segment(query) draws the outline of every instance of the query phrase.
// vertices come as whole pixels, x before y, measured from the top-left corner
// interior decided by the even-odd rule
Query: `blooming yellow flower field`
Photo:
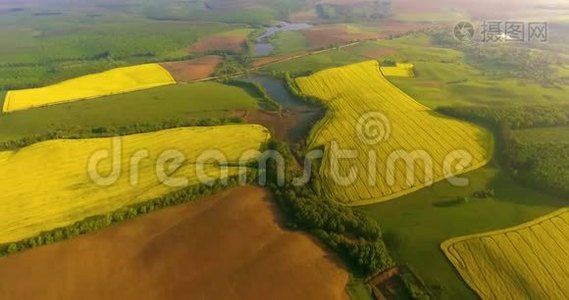
[[[80,77],[45,87],[29,89],[8,91],[5,97],[3,108],[3,112],[13,112],[15,111],[67,102],[82,100],[104,96],[151,88],[175,83],[175,81],[168,71],[157,64],[147,64],[114,69],[104,72]]]
[[[198,184],[201,172],[196,169],[199,155],[207,151],[210,158],[223,154],[231,166],[226,175],[212,159],[203,162],[204,174],[216,178],[234,175],[240,170],[236,165],[243,153],[249,150],[258,150],[270,137],[268,130],[259,125],[227,125],[229,126],[181,128],[150,133],[126,136],[121,138],[107,138],[72,140],[54,140],[35,144],[16,151],[0,152],[0,188],[2,192],[0,199],[0,244],[17,241],[34,236],[42,232],[69,225],[90,216],[107,213],[128,205],[152,199],[181,188],[182,181],[163,181],[161,169],[156,166],[162,154],[167,158],[173,151],[179,151],[186,159],[180,168],[173,168],[173,161],[167,160],[163,171],[175,180],[187,178],[187,185]],[[120,171],[115,183],[99,181],[98,176],[113,175],[120,165]],[[99,163],[90,165],[91,158],[100,158]],[[258,155],[249,153],[246,158],[251,159]]]
[[[401,63],[397,63],[396,66],[381,66],[380,69],[384,76],[391,77],[414,77],[414,65],[412,64]]]
[[[483,299],[569,299],[569,209],[563,209],[554,213],[514,228],[488,233],[458,238],[444,242],[441,247],[449,259],[465,280],[478,294]]]
[[[320,168],[320,172],[323,179],[323,192],[339,202],[350,205],[361,205],[389,200],[420,189],[437,181],[475,169],[485,165],[491,156],[492,138],[489,132],[472,124],[448,118],[438,114],[417,102],[390,83],[381,73],[379,64],[374,60],[342,67],[325,70],[306,77],[297,78],[295,82],[304,95],[320,99],[330,109],[325,117],[313,130],[309,139],[309,146],[313,149],[324,147],[325,155]],[[345,158],[334,163],[331,149],[335,142],[338,149],[356,151]],[[337,179],[357,174],[351,182]],[[404,163],[405,159],[411,160],[409,164]]]

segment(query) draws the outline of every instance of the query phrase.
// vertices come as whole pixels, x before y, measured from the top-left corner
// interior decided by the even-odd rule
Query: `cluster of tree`
[[[282,108],[280,104],[273,100],[266,90],[263,86],[256,82],[241,80],[236,80],[232,79],[224,82],[224,83],[242,88],[249,92],[253,96],[261,99],[261,107],[266,110],[271,111],[281,111]]]
[[[316,7],[317,14],[323,19],[328,20],[342,20],[347,21],[370,20],[376,20],[385,18],[388,14],[391,6],[391,0],[373,0],[371,1],[363,1],[356,3],[345,4],[325,3],[317,4]]]
[[[229,187],[236,186],[240,183],[238,176],[228,178],[227,182],[217,181],[210,185],[198,185],[179,190],[155,199],[125,207],[106,214],[89,217],[83,220],[70,225],[41,233],[34,237],[11,243],[0,245],[0,256],[5,256],[43,245],[48,245],[60,241],[69,239],[105,228],[113,224],[118,223],[164,208],[186,203],[208,196],[215,194]],[[255,180],[254,172],[250,172],[247,177],[251,183]]]
[[[492,126],[499,136],[502,147],[502,154],[506,161],[508,167],[515,178],[525,184],[549,193],[565,196],[569,195],[569,145],[564,143],[528,143],[520,141],[513,133],[512,129],[520,129],[565,126],[569,125],[569,108],[564,106],[545,106],[511,106],[499,108],[480,107],[440,108],[440,112],[456,117]]]
[[[462,43],[455,40],[449,32],[451,30],[443,30],[431,33],[431,41],[436,45],[443,47],[453,48],[464,52],[468,62],[480,67],[486,73],[511,77],[513,76],[535,82],[544,86],[552,86],[557,80],[553,66],[564,65],[563,59],[559,54],[549,51],[534,49],[523,43],[517,43],[497,42],[493,43],[483,42]]]
[[[386,270],[393,267],[395,263],[391,257],[384,243],[380,226],[375,221],[359,211],[338,204],[326,198],[319,187],[319,180],[314,174],[309,184],[301,186],[294,185],[292,179],[300,176],[302,171],[289,167],[286,173],[284,185],[278,185],[279,175],[277,162],[269,161],[265,170],[268,180],[268,187],[274,192],[277,203],[287,220],[286,225],[291,229],[299,229],[316,235],[344,259],[349,266],[358,274],[370,276]],[[295,161],[287,145],[283,142],[274,141],[268,142],[268,148],[278,152],[285,157],[288,165],[294,165]]]
[[[16,140],[0,142],[0,151],[7,151],[16,150],[43,141],[58,139],[79,139],[90,138],[109,137],[143,133],[151,132],[181,127],[206,126],[215,126],[227,124],[239,124],[244,122],[242,118],[235,117],[230,118],[210,119],[171,120],[163,122],[149,123],[140,123],[128,125],[90,128],[83,128],[60,130],[52,132],[48,134],[32,136]]]
[[[223,57],[222,61],[216,68],[213,75],[225,80],[230,80],[233,76],[242,74],[246,74],[252,65],[252,61],[250,56],[246,54],[231,52],[233,51],[227,51],[211,51],[210,54],[218,55]]]
[[[508,141],[507,154],[509,165],[518,179],[526,184],[560,196],[565,196],[569,195],[569,144],[561,143],[536,143],[529,144],[519,142],[517,139],[513,138]]]
[[[544,127],[552,127],[569,125],[569,107],[557,105],[534,105],[530,106],[515,106],[493,107],[444,107],[437,109],[441,112],[445,114],[479,123],[489,123],[495,126],[505,126],[511,129],[520,129]]]

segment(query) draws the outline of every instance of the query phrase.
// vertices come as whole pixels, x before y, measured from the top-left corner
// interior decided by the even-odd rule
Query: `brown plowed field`
[[[177,82],[184,81],[191,81],[203,79],[210,77],[214,72],[216,67],[223,59],[219,56],[212,55],[185,61],[169,62],[161,63],[161,66],[168,70]]]
[[[205,37],[196,43],[192,44],[189,48],[189,53],[200,53],[209,51],[214,50],[228,50],[236,52],[242,52],[245,50],[246,46],[247,37],[238,35],[214,35],[216,36]]]
[[[326,25],[322,26],[318,26],[301,31],[308,42],[311,49],[318,49],[330,47],[332,45],[337,44],[339,45],[348,43],[353,41],[371,39],[380,37],[378,34],[363,32],[350,32],[347,25]]]
[[[238,187],[202,201],[167,209],[129,221],[96,233],[0,259],[0,299],[98,299],[288,299],[346,299],[345,286],[348,279],[348,273],[311,238],[303,234],[284,230],[279,226],[275,208],[265,190],[255,187]]]

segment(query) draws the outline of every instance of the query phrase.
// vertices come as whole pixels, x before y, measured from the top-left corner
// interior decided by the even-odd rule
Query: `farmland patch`
[[[146,90],[117,95],[102,97],[88,101],[72,102],[35,109],[20,111],[0,116],[0,142],[23,139],[39,135],[46,135],[52,132],[74,132],[96,128],[113,128],[134,126],[138,124],[159,124],[167,122],[194,122],[205,119],[220,119],[232,117],[233,110],[258,110],[260,100],[243,89],[214,82],[195,83],[164,86]]]
[[[147,300],[174,299],[316,299],[348,300],[345,289],[349,274],[338,260],[310,237],[302,233],[285,230],[280,226],[280,218],[268,192],[258,187],[245,186],[232,189],[211,197],[187,204],[161,210],[97,232],[0,259],[0,297],[4,299],[36,299],[40,300],[71,299],[143,299]]]
[[[320,171],[324,183],[323,188],[326,194],[337,201],[351,205],[359,205],[385,201],[413,192],[449,177],[449,172],[456,175],[476,169],[486,164],[491,156],[492,140],[490,133],[472,124],[443,117],[420,104],[387,81],[380,72],[379,65],[375,60],[362,63],[322,71],[310,76],[296,79],[296,85],[305,96],[319,98],[328,107],[329,111],[323,120],[313,129],[309,141],[310,149],[324,147],[325,154]],[[445,161],[456,155],[470,158],[467,164],[457,168],[447,169]],[[333,160],[333,153],[340,149],[356,151],[349,157],[353,159]],[[402,165],[399,160],[403,152],[415,157]],[[366,159],[370,153],[374,154],[376,159]]]
[[[247,46],[247,36],[251,31],[251,29],[238,29],[240,30],[235,30],[221,33],[201,38],[199,41],[191,45],[189,49],[189,53],[198,53],[210,51],[215,50],[228,50],[236,52],[242,52],[246,50]]]
[[[219,56],[211,55],[186,61],[170,62],[161,63],[160,65],[166,69],[172,76],[177,82],[189,82],[204,79],[210,77],[214,74],[216,68],[223,59]]]
[[[269,138],[268,130],[259,125],[229,125],[227,126],[181,128],[150,133],[133,135],[118,138],[109,138],[70,140],[54,140],[36,144],[14,151],[0,152],[0,186],[4,191],[0,204],[0,244],[17,241],[34,236],[40,233],[72,224],[90,216],[107,213],[132,204],[152,199],[179,189],[183,186],[200,184],[196,164],[203,168],[204,173],[213,178],[222,178],[236,174],[238,167],[228,167],[226,175],[218,166],[211,163],[198,163],[197,158],[206,150],[220,151],[225,155],[228,164],[238,162],[242,154],[247,150],[258,150]],[[166,174],[182,179],[176,184],[166,184],[155,169],[158,158],[167,151],[176,151],[184,156],[183,165]],[[132,176],[131,158],[139,154],[142,149],[147,155],[139,163],[135,181]],[[106,159],[92,160],[96,153],[100,156],[106,153]],[[111,184],[106,184],[109,175]]]
[[[81,100],[151,88],[175,83],[175,81],[169,73],[163,68],[156,64],[148,64],[129,67],[119,68],[104,72],[80,77],[49,86],[40,88],[8,91],[3,107],[3,112],[11,112],[61,103]]]
[[[569,245],[569,210],[563,209],[552,214],[514,228],[488,233],[457,238],[446,241],[441,246],[446,255],[458,271],[471,287],[484,299],[506,299],[540,298],[563,299],[569,297],[569,289],[567,283],[569,272],[566,267],[569,256],[567,249]]]
[[[381,66],[380,68],[383,75],[389,77],[414,77],[414,65],[412,64],[398,63],[394,66]]]

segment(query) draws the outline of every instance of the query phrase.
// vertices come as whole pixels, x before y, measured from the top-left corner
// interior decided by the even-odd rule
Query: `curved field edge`
[[[206,183],[201,179],[204,174],[208,180],[224,179],[250,168],[233,167],[234,162],[253,159],[257,156],[249,152],[261,150],[270,137],[268,130],[258,125],[228,125],[224,126],[178,128],[149,133],[128,135],[124,139],[104,138],[65,140],[52,140],[35,144],[15,151],[0,152],[0,164],[2,168],[0,175],[4,178],[1,183],[7,189],[0,204],[6,213],[2,223],[2,243],[8,243],[33,236],[45,230],[62,227],[84,218],[148,200],[188,186]],[[160,161],[165,154],[175,152],[184,159],[174,170],[166,171],[168,178],[185,179],[181,184],[170,185],[159,176],[158,165],[154,166],[153,160]],[[201,169],[196,168],[201,156],[213,150],[224,155],[226,162],[224,170],[206,161],[201,162]],[[93,176],[91,170],[96,170],[98,174],[116,174],[114,182],[97,184],[97,180],[107,180],[101,175]],[[137,167],[133,169],[132,160],[129,169],[129,160],[139,156],[141,150],[145,150],[146,156],[139,160]],[[34,180],[20,180],[30,173],[34,174],[35,178],[42,178],[41,184],[36,184]],[[212,135],[220,137],[226,135],[234,136],[234,142],[217,138],[211,139]],[[105,158],[100,159],[100,151],[105,151],[108,159],[112,159],[110,166]],[[249,140],[238,142],[243,135],[248,136]],[[41,163],[44,157],[51,157],[48,163]],[[94,156],[99,158],[92,166]],[[133,182],[133,171],[137,181]],[[66,202],[74,198],[76,202]]]
[[[493,289],[486,284],[481,284],[477,278],[472,277],[469,271],[469,267],[460,254],[454,249],[457,244],[485,238],[492,238],[517,232],[521,236],[520,231],[526,230],[550,221],[555,218],[569,213],[569,208],[563,208],[556,211],[522,224],[504,229],[469,235],[450,239],[441,243],[440,248],[455,269],[472,290],[476,292],[481,298],[489,298],[485,292]],[[518,280],[524,281],[517,272],[522,272],[511,260],[506,263],[513,270],[501,270],[507,273],[511,271],[516,272],[511,277],[520,277]],[[528,293],[536,293],[532,289],[528,290],[526,286],[516,287]],[[523,258],[525,253],[519,251],[515,256],[528,264]],[[547,263],[538,258],[540,264],[537,269],[546,268]],[[531,268],[531,272],[539,273],[539,270]],[[469,249],[469,256],[472,256],[473,251]],[[510,247],[517,249],[510,241]],[[556,246],[562,249],[560,244],[555,242]],[[492,293],[492,297],[498,297],[496,294]],[[473,260],[476,260],[476,257],[469,257]],[[485,252],[491,252],[488,248]],[[494,261],[488,263],[494,265]],[[555,239],[551,236],[549,237],[555,241]],[[528,243],[527,247],[532,247]],[[548,249],[542,245],[543,249]],[[538,285],[543,284],[539,281]],[[512,294],[508,297],[514,297]],[[494,239],[492,239],[495,244],[496,242]],[[530,268],[529,264],[526,268]],[[527,293],[526,297],[530,297]],[[551,277],[553,275],[547,274]]]
[[[130,205],[107,213],[90,216],[74,223],[49,230],[43,231],[37,235],[16,241],[0,244],[0,257],[11,255],[27,250],[57,242],[68,240],[72,238],[103,229],[115,224],[121,223],[135,218],[140,215],[145,215],[161,209],[186,203],[201,199],[210,196],[225,189],[238,186],[239,180],[238,176],[227,177],[227,184],[221,184],[219,180],[211,185],[197,185],[173,192],[160,197]],[[252,183],[254,180],[253,174],[247,174],[248,183]]]
[[[456,243],[478,238],[487,237],[507,233],[518,230],[525,229],[532,226],[537,225],[557,216],[567,213],[569,213],[569,208],[563,208],[547,215],[538,218],[533,220],[519,225],[504,229],[470,235],[454,238],[444,241],[441,245],[441,249],[446,253],[446,249]]]
[[[406,100],[412,101],[414,104],[431,113],[433,117],[451,119],[458,122],[469,125],[479,130],[483,137],[482,146],[486,154],[482,160],[460,171],[452,172],[455,177],[474,171],[483,167],[491,161],[495,150],[495,141],[494,136],[490,130],[474,123],[450,117],[439,113],[422,104],[410,96],[386,79],[377,61],[368,61],[363,63],[376,63],[378,67],[378,74],[383,77],[387,86],[391,89],[401,94],[406,96]],[[307,78],[313,75],[332,69],[339,69],[362,63],[362,62],[341,67],[336,67],[317,72],[309,76],[293,78],[288,74],[285,75],[287,86],[293,94],[309,102],[315,102],[326,108],[326,114],[312,129],[307,139],[308,148],[314,149],[316,147],[323,146],[327,149],[326,145],[316,145],[317,138],[331,120],[337,117],[338,111],[331,108],[331,103],[335,99],[330,99],[326,100],[315,96],[304,93],[297,80],[300,78]],[[347,202],[338,201],[336,197],[327,190],[322,191],[337,203],[348,206],[359,206],[379,203],[391,200],[417,191],[430,186],[434,184],[448,179],[448,177],[434,177],[431,185],[425,186],[418,186],[401,191],[390,195],[377,198]],[[327,160],[328,151],[324,151],[323,161]],[[322,165],[319,165],[320,175],[324,177]]]
[[[3,112],[7,113],[34,108],[42,107],[78,101],[88,100],[106,96],[128,93],[168,85],[175,84],[176,80],[168,70],[159,64],[144,64],[127,67],[116,68],[106,71],[78,77],[45,87],[7,91],[5,97],[3,104]],[[98,86],[106,84],[109,76],[120,76],[124,87],[118,87],[97,91]],[[48,97],[48,100],[42,99],[52,91],[59,92],[58,89],[72,89],[70,88],[79,89],[79,91],[74,91],[64,96],[57,95]],[[135,76],[142,76],[138,72],[143,73],[142,75],[151,75],[155,77],[149,83],[136,82]],[[25,101],[26,103],[21,104],[17,101]]]

